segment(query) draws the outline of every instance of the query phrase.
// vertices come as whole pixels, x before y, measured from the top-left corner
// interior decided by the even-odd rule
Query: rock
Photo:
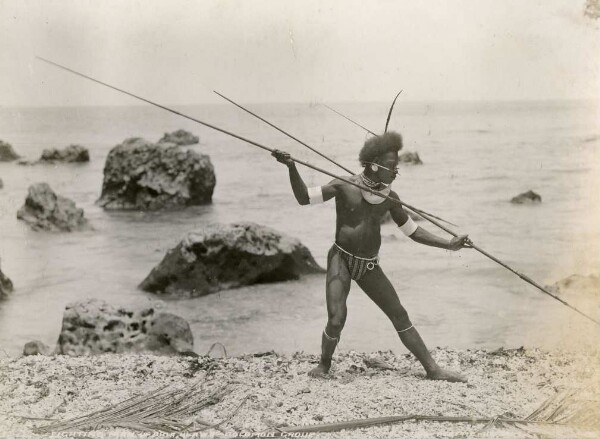
[[[182,146],[186,145],[190,145],[199,143],[199,137],[194,135],[193,134],[182,129],[180,129],[171,133],[165,133],[163,137],[159,141],[159,143],[163,143],[167,142]]]
[[[3,182],[1,178],[0,179],[0,189],[4,188],[3,187]]]
[[[91,228],[85,218],[83,209],[77,208],[73,201],[59,195],[55,194],[47,183],[38,183],[29,187],[28,194],[24,205],[17,213],[17,218],[26,222],[36,231],[42,230],[49,231],[64,231],[87,230]]]
[[[52,353],[50,348],[42,342],[37,340],[29,342],[25,344],[23,351],[23,356],[36,355],[49,355]]]
[[[175,354],[193,351],[193,336],[188,323],[182,318],[172,314],[159,312],[151,305],[135,308],[115,307],[102,300],[90,299],[86,301],[72,303],[67,306],[63,315],[62,329],[58,341],[57,351],[62,354],[75,356],[106,353],[141,352],[151,352],[159,354]]]
[[[1,271],[1,266],[0,269],[0,300],[7,298],[9,295],[13,290],[13,284],[11,280]]]
[[[517,196],[516,196],[511,199],[511,203],[517,204],[534,203],[541,203],[542,200],[540,195],[536,193],[531,190],[528,191],[524,193],[522,193]]]
[[[214,169],[208,156],[191,151],[187,151],[178,146],[167,143],[154,144],[139,138],[131,138],[113,148],[108,155],[105,166],[102,193],[98,203],[106,209],[124,209],[157,210],[166,208],[190,206],[210,203],[216,182]]]
[[[1,140],[0,141],[0,162],[4,162],[13,161],[19,158],[19,155],[17,154],[16,153],[12,147],[12,145],[8,143]]]
[[[309,250],[296,239],[282,234],[274,229],[248,222],[228,225],[212,224],[190,233],[174,248],[167,252],[164,258],[140,284],[140,288],[150,292],[185,297],[203,296],[221,290],[251,284],[296,279],[303,274],[325,272],[315,261]]]
[[[71,145],[61,150],[57,149],[45,149],[43,152],[39,162],[79,162],[89,162],[89,152],[85,147],[78,145]]]
[[[423,163],[419,156],[420,155],[416,152],[406,152],[399,154],[399,163],[401,164],[422,165]]]

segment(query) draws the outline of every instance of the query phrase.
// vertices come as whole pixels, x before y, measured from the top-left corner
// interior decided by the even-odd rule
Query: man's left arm
[[[466,234],[454,237],[450,240],[445,239],[431,233],[425,229],[415,224],[408,214],[404,210],[400,204],[395,203],[390,209],[390,213],[393,219],[399,227],[402,232],[412,240],[421,244],[454,251],[470,246],[471,242]],[[391,192],[389,197],[399,199],[395,192]]]

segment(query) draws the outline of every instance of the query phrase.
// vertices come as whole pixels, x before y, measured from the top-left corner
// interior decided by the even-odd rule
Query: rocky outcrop
[[[511,203],[518,204],[526,204],[541,203],[542,200],[540,195],[536,193],[531,190],[520,194],[516,196],[511,199]]]
[[[191,133],[182,129],[169,133],[165,133],[163,137],[158,141],[161,143],[167,142],[182,146],[186,145],[190,145],[199,143],[199,137],[194,135]]]
[[[1,271],[1,265],[0,268],[0,300],[7,298],[9,295],[13,290],[13,284],[11,280]]]
[[[8,143],[1,140],[0,141],[0,162],[14,161],[15,160],[19,158],[19,155],[17,154],[16,153],[12,147],[12,145]]]
[[[89,162],[90,159],[88,150],[84,147],[79,145],[71,145],[63,149],[45,149],[43,152],[39,162],[44,163],[64,162],[67,163],[76,163]]]
[[[147,306],[136,308],[115,307],[102,300],[91,299],[86,301],[69,304],[65,310],[57,348],[58,353],[75,356],[106,353],[139,352],[151,352],[159,354],[193,354],[193,336],[188,323],[182,318],[172,314],[159,312],[152,306]]]
[[[54,192],[47,183],[38,183],[29,187],[28,194],[24,205],[17,213],[17,218],[26,222],[36,231],[66,231],[87,230],[91,228],[85,218],[83,209],[77,208],[74,202],[71,200],[56,194]]]
[[[309,250],[296,239],[282,234],[274,229],[252,223],[241,223],[228,225],[213,224],[188,234],[177,246],[168,252],[160,264],[153,269],[140,285],[143,290],[159,294],[165,294],[181,297],[203,296],[224,289],[257,283],[281,281],[295,279],[304,274],[325,272],[316,263]]]
[[[423,163],[419,156],[420,155],[416,152],[406,152],[399,154],[398,160],[399,159],[400,164],[418,165],[422,165]]]
[[[106,209],[126,209],[155,210],[210,203],[216,182],[214,169],[208,156],[185,150],[172,144],[154,144],[139,138],[131,138],[113,148],[108,155],[105,166],[102,193],[98,203]]]
[[[51,349],[47,345],[40,341],[36,340],[28,342],[24,345],[23,354],[24,356],[35,355],[51,355],[52,353]]]

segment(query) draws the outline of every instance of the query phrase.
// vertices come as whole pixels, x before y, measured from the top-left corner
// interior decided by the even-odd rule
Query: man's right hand
[[[294,164],[294,162],[291,158],[291,156],[289,153],[279,150],[275,149],[272,153],[272,156],[276,158],[279,162],[284,164],[289,167]]]

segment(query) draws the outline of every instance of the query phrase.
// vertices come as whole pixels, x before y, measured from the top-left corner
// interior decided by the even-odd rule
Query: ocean
[[[25,342],[36,339],[54,346],[60,330],[63,310],[68,302],[94,297],[116,304],[138,304],[149,301],[188,320],[194,333],[196,351],[203,355],[214,342],[222,343],[230,355],[271,350],[286,354],[301,350],[318,354],[322,330],[327,322],[324,275],[310,275],[296,281],[248,286],[194,299],[168,300],[140,291],[137,286],[186,233],[214,222],[254,221],[300,239],[323,267],[335,233],[335,203],[300,207],[293,197],[286,169],[265,151],[151,106],[110,107],[0,108],[0,137],[26,159],[37,160],[45,148],[80,144],[90,149],[90,163],[25,166],[0,162],[0,254],[2,271],[12,279],[16,291],[0,305],[0,349],[8,355],[19,355]],[[389,128],[402,133],[406,150],[419,152],[423,166],[402,166],[393,188],[405,202],[459,224],[455,231],[468,234],[477,245],[546,286],[570,275],[599,272],[600,203],[599,190],[600,104],[594,101],[409,103],[398,101]],[[598,345],[599,328],[472,249],[450,252],[413,243],[392,224],[382,225],[381,264],[427,345],[469,349],[525,346],[530,347],[580,349]],[[181,128],[200,136],[200,143],[189,148],[210,156],[218,177],[212,204],[170,212],[107,212],[95,204],[101,192],[104,162],[109,150],[130,136],[156,141],[166,132]],[[357,154],[367,137],[364,131],[317,104],[252,104],[247,107],[358,173]],[[94,231],[58,234],[35,232],[16,219],[16,211],[23,205],[29,185],[43,181],[84,209]],[[343,171],[239,109],[225,105],[175,106],[180,111],[342,175]],[[348,351],[405,350],[385,316],[354,283],[348,299],[348,316],[338,349]],[[383,131],[389,103],[330,104],[374,132]],[[542,195],[539,205],[513,205],[510,198],[531,189]],[[331,178],[300,166],[300,171],[308,186],[326,183]],[[433,225],[420,223],[430,231],[448,236]],[[598,303],[591,307],[585,309],[598,319]]]

